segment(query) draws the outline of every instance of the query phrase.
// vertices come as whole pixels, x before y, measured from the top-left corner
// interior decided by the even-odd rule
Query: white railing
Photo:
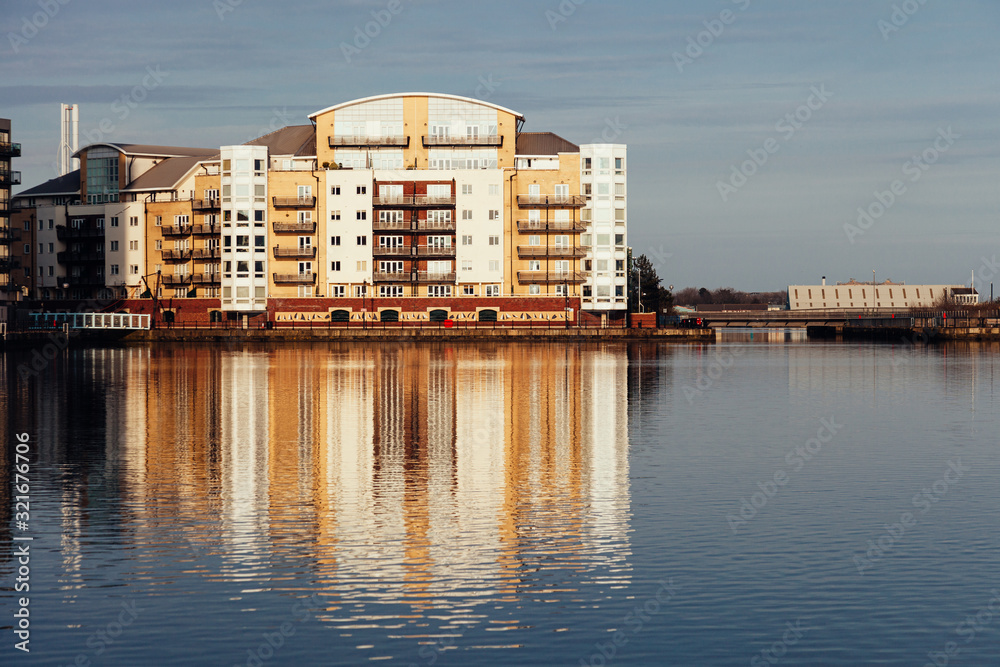
[[[150,329],[150,315],[122,313],[31,313],[32,328],[61,328],[66,324],[71,329],[106,329],[129,330]]]

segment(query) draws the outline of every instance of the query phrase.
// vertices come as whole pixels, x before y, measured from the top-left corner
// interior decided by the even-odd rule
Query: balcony
[[[410,196],[388,196],[377,196],[373,198],[373,203],[374,207],[391,208],[454,208],[456,200],[454,196],[428,196],[424,195]]]
[[[206,200],[192,200],[192,210],[197,211],[207,211],[220,210],[221,208],[219,199],[210,199]]]
[[[13,228],[0,228],[0,245],[7,245],[11,243],[20,241],[22,237],[21,230]]]
[[[57,253],[57,261],[60,263],[77,263],[98,262],[103,263],[106,257],[104,251],[62,251]]]
[[[186,261],[192,258],[192,250],[188,249],[164,249],[161,251],[163,260],[168,261]]]
[[[374,282],[379,283],[406,283],[411,282],[411,274],[407,272],[376,272],[373,277]]]
[[[422,138],[423,147],[459,147],[463,146],[480,147],[502,147],[503,143],[503,135],[491,135],[467,137],[433,136],[424,135]]]
[[[191,257],[196,260],[217,259],[221,257],[221,250],[218,246],[213,248],[202,248],[193,250]]]
[[[19,143],[0,142],[0,157],[21,157],[21,144]]]
[[[67,227],[64,225],[56,225],[57,239],[63,241],[81,239],[94,239],[103,238],[105,234],[105,229],[77,227]]]
[[[374,147],[409,147],[410,140],[408,136],[377,136],[355,135],[336,135],[328,138],[329,148],[351,148]]]
[[[548,208],[582,208],[586,206],[587,198],[582,195],[517,195],[518,207],[531,209]]]
[[[273,206],[276,208],[314,208],[316,203],[316,197],[272,197]]]
[[[273,229],[275,233],[301,233],[312,234],[316,232],[316,224],[313,220],[306,222],[288,222],[284,223],[280,222],[273,222]]]
[[[387,221],[375,220],[372,224],[373,230],[378,231],[410,231],[412,227],[410,220],[395,220]]]
[[[303,273],[283,274],[273,273],[273,279],[276,284],[291,284],[312,283],[316,283],[316,273]]]
[[[276,246],[273,248],[274,258],[314,258],[317,251],[315,247],[309,246],[297,246],[284,247]]]
[[[221,233],[221,227],[217,224],[197,224],[192,227],[192,234],[201,236],[208,235],[213,235]]]
[[[542,258],[547,257],[570,258],[582,258],[586,256],[586,250],[579,247],[558,247],[526,246],[518,246],[517,250],[519,258]]]
[[[21,184],[21,171],[10,171],[4,170],[0,172],[0,185],[5,185],[5,186]]]
[[[445,273],[420,271],[415,273],[417,283],[454,283],[456,279],[456,272],[449,272]]]
[[[171,286],[186,286],[190,283],[192,276],[188,274],[161,274],[160,279],[161,286],[173,287]]]
[[[221,274],[193,274],[191,277],[191,284],[212,285],[221,285]]]
[[[187,236],[191,234],[193,229],[191,225],[165,225],[161,227],[161,232],[163,236]]]
[[[417,257],[424,257],[447,258],[456,256],[456,250],[455,246],[436,247],[428,246],[421,246],[417,248]]]
[[[518,281],[522,284],[537,284],[541,283],[556,284],[581,284],[586,281],[583,272],[543,271],[517,271]]]
[[[428,232],[454,232],[456,229],[456,221],[453,219],[446,221],[442,221],[422,220],[418,221],[417,231]]]
[[[586,231],[586,223],[579,221],[553,221],[517,220],[517,227],[519,232],[542,233],[577,233]]]
[[[74,276],[70,275],[57,278],[57,283],[65,283],[73,287],[105,287],[105,282],[103,276],[86,274],[88,275],[78,275]]]
[[[395,247],[385,247],[377,246],[373,248],[373,255],[377,257],[413,256],[415,249],[411,246]]]

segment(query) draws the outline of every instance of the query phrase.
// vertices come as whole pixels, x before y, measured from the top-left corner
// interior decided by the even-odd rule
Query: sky
[[[308,114],[352,99],[397,92],[438,92],[482,99],[523,113],[526,131],[551,131],[577,144],[610,140],[628,145],[629,245],[651,259],[665,285],[771,291],[798,284],[877,278],[917,284],[968,284],[974,269],[981,293],[1000,280],[1000,186],[1000,40],[1000,3],[995,0],[655,0],[513,0],[487,3],[450,0],[347,0],[272,2],[261,0],[2,0],[0,27],[0,116],[12,119],[12,139],[22,144],[22,157],[14,161],[25,189],[56,176],[60,102],[80,104],[80,146],[97,141],[212,147],[244,142],[282,126],[308,123]]]

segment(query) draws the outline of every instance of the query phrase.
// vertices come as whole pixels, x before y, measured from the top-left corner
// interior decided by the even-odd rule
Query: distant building
[[[793,285],[788,287],[789,310],[815,310],[819,309],[842,310],[900,309],[935,307],[944,301],[958,305],[973,305],[978,303],[978,292],[969,287],[953,285],[910,285],[888,281],[877,283],[851,281],[834,285]]]
[[[494,104],[452,95],[412,93],[377,96],[338,104],[310,115],[311,124],[286,127],[237,147],[186,148],[110,143],[91,144],[74,153],[82,168],[19,194],[18,200],[35,237],[26,248],[35,267],[21,279],[34,297],[42,299],[141,299],[146,294],[176,301],[213,299],[217,303],[192,305],[211,318],[282,317],[419,320],[448,315],[463,319],[561,319],[578,314],[623,322],[627,309],[627,180],[625,144],[576,145],[550,132],[522,132],[523,115]]]
[[[6,321],[6,303],[17,299],[19,290],[16,284],[11,281],[11,272],[18,267],[11,251],[12,245],[21,241],[21,236],[11,225],[12,202],[11,191],[12,186],[20,184],[21,180],[20,172],[11,170],[12,158],[19,157],[21,153],[20,144],[11,142],[11,121],[7,119],[0,119],[0,321]]]

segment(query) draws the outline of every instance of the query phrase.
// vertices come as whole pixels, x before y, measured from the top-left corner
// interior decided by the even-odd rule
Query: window
[[[333,272],[337,272],[341,271],[341,262],[339,261],[332,261],[331,264],[331,271]]]
[[[237,248],[249,248],[249,239],[250,239],[249,235],[236,235],[236,244]]]
[[[465,195],[469,195],[473,194],[472,185],[470,184],[463,184],[462,187],[462,194]]]
[[[25,245],[24,243],[23,254],[26,255],[30,255],[31,253],[31,248],[30,244],[26,243]]]
[[[134,265],[130,265],[130,272],[129,270],[130,275],[138,275],[139,273],[139,267],[140,266],[132,264]]]
[[[617,174],[622,174],[624,167],[624,162],[623,158],[615,158],[615,169]]]
[[[464,260],[462,261],[462,265],[461,267],[462,271],[471,271],[472,269],[472,261],[470,260]]]
[[[625,183],[615,183],[615,193],[616,197],[625,197]]]
[[[379,286],[379,297],[403,297],[403,286]]]
[[[486,285],[485,288],[485,296],[490,297],[500,297],[500,285]]]
[[[588,183],[584,184],[583,185],[583,194],[587,196],[591,196],[592,194],[592,184]]]
[[[367,220],[367,211],[357,211],[356,214],[356,220],[361,221]]]
[[[367,272],[367,260],[360,260],[362,261],[357,261],[356,268],[358,272]]]
[[[114,241],[110,241],[110,250],[111,252],[115,252],[119,250],[119,242],[116,240],[112,240]]]
[[[331,287],[331,292],[330,296],[334,298],[346,298],[346,286],[342,285],[336,285]]]
[[[129,249],[133,251],[139,250],[139,241],[137,240],[131,240],[133,241],[129,241]]]
[[[433,285],[428,287],[428,297],[452,297],[452,286],[448,285]]]
[[[462,220],[471,220],[473,219],[472,212],[471,210],[463,210],[462,213]]]
[[[333,246],[340,246],[341,244],[341,237],[339,236],[332,236],[330,240],[330,244]]]
[[[113,227],[118,227],[119,225],[119,218],[116,216],[114,216],[110,218],[110,226]]]
[[[489,245],[492,246],[499,246],[500,244],[500,237],[497,235],[493,235],[489,236]]]
[[[44,254],[44,243],[39,243],[38,246],[38,254]]]
[[[534,285],[529,285],[528,291],[529,295],[536,295],[540,294],[540,286],[536,284],[532,284]]]
[[[354,296],[357,298],[362,298],[367,296],[367,285],[363,285],[359,286],[354,286]]]
[[[473,243],[472,239],[472,235],[464,235],[460,238],[462,238],[462,245],[465,246],[471,246]]]
[[[331,221],[337,221],[341,220],[341,212],[338,210],[334,210],[336,211],[331,211],[331,218],[330,216]]]
[[[491,221],[496,221],[501,219],[499,210],[490,210],[488,218]]]
[[[529,260],[529,266],[528,271],[540,271],[541,269],[540,260]]]
[[[138,216],[130,216],[129,221],[129,227],[137,227],[139,223],[138,220]],[[160,218],[158,215],[156,223],[158,227],[160,224]]]
[[[379,272],[384,273],[402,273],[404,270],[403,261],[379,261]]]
[[[111,264],[110,267],[110,275],[119,275],[119,265],[117,264]]]
[[[500,271],[500,260],[489,260],[489,271],[496,272]]]
[[[364,195],[368,192],[366,186],[357,186],[356,194],[360,195]]]
[[[330,188],[330,194],[335,196],[341,194],[341,186],[337,185],[331,185]]]
[[[500,196],[500,185],[496,184],[489,184],[489,196]]]
[[[259,250],[263,250],[266,246],[266,237],[263,235],[255,235],[255,247]]]
[[[615,222],[625,222],[625,210],[620,208],[615,210]]]
[[[40,219],[39,218],[38,224],[38,228],[39,230],[43,230],[44,228],[44,221]]]
[[[592,170],[592,158],[586,157],[588,158],[583,158],[583,171],[588,172]]]
[[[595,259],[595,265],[596,271],[601,272],[606,272],[608,269],[608,260],[604,259]]]
[[[462,291],[463,296],[475,296],[475,287],[471,285],[463,286]]]
[[[540,235],[530,235],[528,238],[528,246],[540,246]]]
[[[615,245],[618,246],[623,246],[624,244],[624,234],[616,234],[615,237]]]
[[[189,215],[174,215],[174,221],[175,225],[180,226],[189,224]]]
[[[357,236],[356,244],[359,246],[366,246],[367,244],[367,236]]]
[[[564,284],[556,284],[555,287],[555,294],[558,296],[565,296],[566,292]]]

